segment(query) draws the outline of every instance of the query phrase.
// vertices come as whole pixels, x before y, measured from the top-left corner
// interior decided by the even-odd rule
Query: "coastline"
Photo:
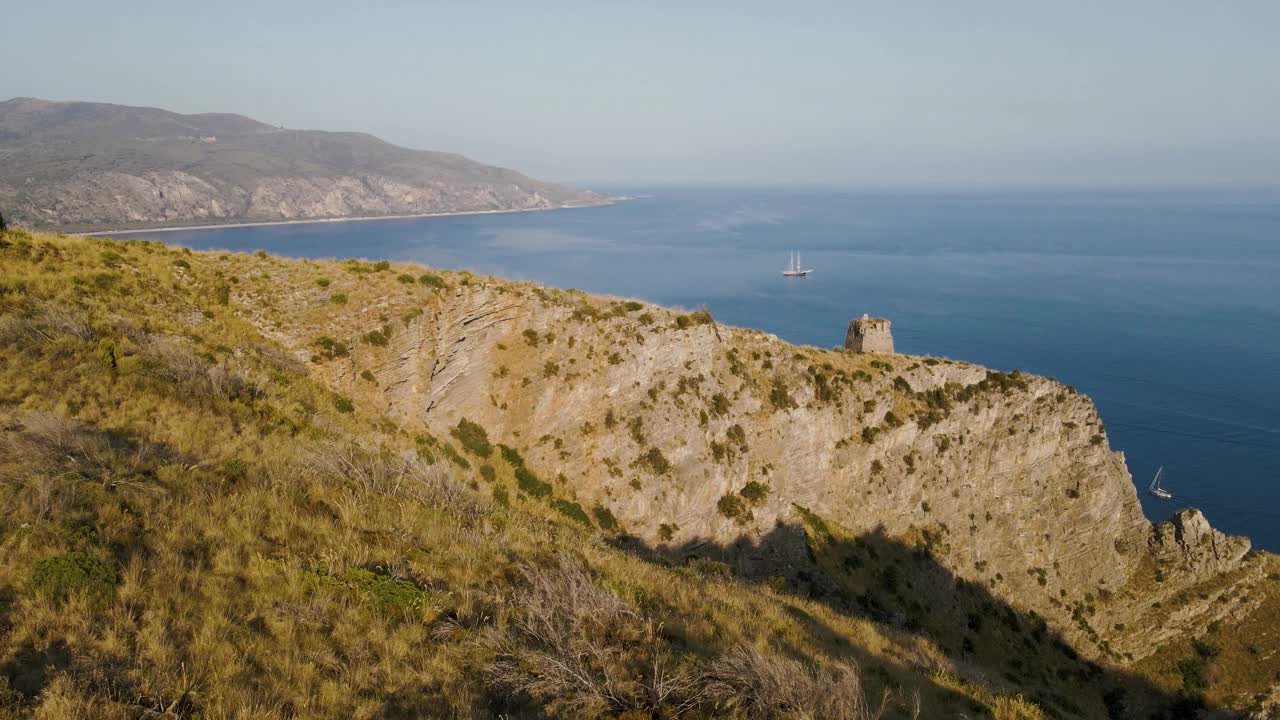
[[[146,228],[93,230],[66,234],[70,236],[82,237],[89,236],[106,236],[139,233],[158,233],[233,228],[312,224],[319,224],[442,217],[551,211],[556,210],[581,209],[610,206],[632,198],[628,196],[616,196],[602,202],[589,204],[571,204],[541,208],[518,208],[494,210],[478,210],[386,215],[341,217],[270,221],[243,222],[182,226],[167,226]]]

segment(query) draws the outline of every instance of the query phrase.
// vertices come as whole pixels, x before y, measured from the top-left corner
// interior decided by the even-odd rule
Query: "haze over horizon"
[[[1195,187],[1280,185],[1280,86],[1261,75],[1280,64],[1280,5],[1251,1],[1212,6],[1188,2],[1130,2],[1121,7],[987,2],[981,10],[941,3],[886,7],[857,3],[710,3],[648,7],[563,2],[538,8],[514,3],[388,3],[373,9],[335,3],[190,5],[143,2],[121,7],[72,0],[12,7],[6,12],[6,73],[0,76],[0,99],[21,96],[153,106],[180,112],[233,112],[287,127],[365,131],[407,147],[455,152],[547,179],[579,184],[717,183],[951,187]]]

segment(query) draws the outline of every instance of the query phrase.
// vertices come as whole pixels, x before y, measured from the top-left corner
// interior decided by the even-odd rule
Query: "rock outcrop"
[[[1088,653],[1133,659],[1150,651],[1125,628],[1201,629],[1217,615],[1186,603],[1184,623],[1166,623],[1150,606],[1203,582],[1253,582],[1240,568],[1249,542],[1214,531],[1198,511],[1186,511],[1159,527],[1146,521],[1122,455],[1107,448],[1105,429],[1089,399],[1052,380],[941,359],[854,353],[793,346],[760,332],[716,325],[709,317],[522,285],[471,282],[437,294],[428,310],[411,318],[386,350],[321,367],[338,387],[358,392],[357,367],[374,362],[386,413],[444,435],[463,418],[484,426],[492,439],[520,449],[528,463],[582,505],[606,507],[636,541],[661,551],[702,554],[712,548],[747,572],[765,576],[806,571],[802,514],[825,518],[858,535],[871,533],[907,543],[926,536],[930,552],[949,572],[1045,618]],[[298,328],[298,339],[320,334],[315,328]],[[353,348],[362,328],[347,328]]]
[[[1188,575],[1201,579],[1213,577],[1236,568],[1251,546],[1248,538],[1228,536],[1211,527],[1203,513],[1195,509],[1185,509],[1176,513],[1171,520],[1153,527],[1150,542],[1150,549],[1158,564],[1172,564]]]

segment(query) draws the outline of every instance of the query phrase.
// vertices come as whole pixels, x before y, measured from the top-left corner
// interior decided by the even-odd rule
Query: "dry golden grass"
[[[374,388],[335,394],[327,365],[295,357],[247,318],[257,312],[283,333],[314,326],[348,340],[432,306],[452,285],[480,281],[466,274],[430,272],[441,281],[401,283],[399,275],[424,276],[425,268],[191,253],[158,245],[10,233],[0,236],[0,675],[0,717],[76,718],[199,717],[628,717],[871,717],[885,697],[884,717],[1045,717],[1003,679],[985,679],[944,647],[952,642],[736,578],[658,564],[622,551],[545,503],[516,493],[518,465],[496,450],[485,460],[456,443],[386,419]],[[619,302],[507,283],[508,289],[609,313],[620,338],[635,334],[644,311],[671,323],[671,313],[650,308],[616,312]],[[774,357],[775,362],[828,363],[852,373],[870,360],[805,348],[803,359]],[[609,682],[582,683],[557,672],[566,652],[600,654],[583,672]],[[589,598],[598,615],[545,614],[555,600]],[[772,678],[749,698],[743,677]],[[766,395],[768,372],[758,360],[751,368]],[[286,298],[272,293],[280,287],[305,288]],[[524,371],[513,351],[511,383]],[[794,692],[827,694],[801,704]]]

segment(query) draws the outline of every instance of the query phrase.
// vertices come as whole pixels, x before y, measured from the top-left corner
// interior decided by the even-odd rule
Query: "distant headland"
[[[364,133],[286,129],[228,113],[184,115],[159,109],[84,102],[59,102],[17,97],[0,103],[0,204],[12,224],[40,229],[69,231],[132,230],[491,213],[593,206],[615,202],[612,196],[534,179],[512,170],[486,165],[456,154],[405,149]]]

